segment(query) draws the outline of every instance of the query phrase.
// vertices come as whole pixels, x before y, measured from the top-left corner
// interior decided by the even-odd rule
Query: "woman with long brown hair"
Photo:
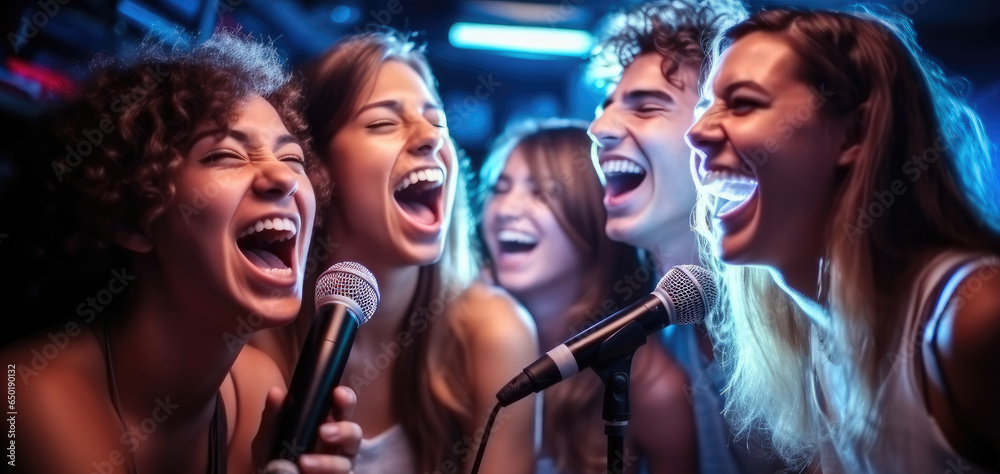
[[[762,11],[728,32],[725,49],[706,86],[712,103],[687,134],[697,151],[693,168],[701,187],[696,223],[705,241],[705,252],[725,284],[729,300],[712,329],[722,345],[731,377],[727,411],[740,429],[762,424],[772,432],[774,445],[785,458],[799,463],[818,462],[826,472],[945,472],[961,465],[962,472],[986,472],[1000,468],[1000,380],[995,367],[1000,358],[1000,262],[995,255],[1000,246],[996,164],[979,119],[961,97],[961,84],[946,80],[939,67],[920,54],[909,21],[886,14],[779,10]]]
[[[534,327],[517,303],[502,291],[475,282],[468,242],[468,210],[456,149],[450,139],[435,80],[422,52],[401,34],[388,30],[348,37],[318,58],[305,74],[308,81],[307,118],[330,185],[315,182],[325,213],[323,230],[315,237],[316,258],[322,266],[350,259],[368,267],[377,279],[383,297],[373,318],[360,328],[342,381],[360,395],[355,418],[365,433],[356,473],[458,472],[470,469],[498,389],[538,355]],[[533,398],[501,411],[490,439],[481,473],[532,472],[533,460]],[[289,374],[310,320],[304,318],[276,341],[261,341],[273,353],[286,353],[285,372]]]
[[[498,139],[480,171],[480,236],[486,247],[486,266],[495,283],[509,291],[528,309],[538,326],[541,345],[545,350],[553,347],[647,294],[657,276],[640,262],[636,248],[610,240],[605,233],[604,190],[590,157],[591,145],[586,122],[552,119],[518,124]],[[627,472],[640,472],[640,465],[647,465],[647,472],[696,472],[697,451],[694,445],[694,419],[686,391],[687,379],[660,343],[642,346],[633,358],[632,413],[625,456]],[[606,441],[602,431],[603,384],[595,372],[587,371],[544,391],[541,473],[602,473],[606,471]]]

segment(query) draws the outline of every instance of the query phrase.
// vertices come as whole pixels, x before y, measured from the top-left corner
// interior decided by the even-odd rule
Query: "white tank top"
[[[891,351],[886,375],[877,397],[877,411],[886,424],[880,438],[881,444],[873,451],[862,451],[856,446],[837,445],[828,440],[821,448],[821,462],[824,473],[879,474],[947,473],[984,474],[991,472],[976,466],[955,452],[926,408],[923,393],[923,381],[919,378],[916,357],[922,357],[925,361],[935,359],[924,354],[933,354],[934,335],[942,313],[960,283],[982,266],[1000,263],[996,257],[957,253],[945,253],[935,258],[921,273],[911,294],[903,331],[895,350]],[[833,359],[818,351],[813,359],[822,361],[817,368],[817,377],[821,380],[824,400],[834,419],[840,418],[849,389],[842,371]],[[941,373],[930,362],[926,371],[933,376]],[[813,348],[818,348],[819,344],[814,332]]]
[[[397,424],[370,439],[362,439],[358,455],[355,462],[354,474],[407,474],[416,473],[415,460],[403,429],[401,425]]]

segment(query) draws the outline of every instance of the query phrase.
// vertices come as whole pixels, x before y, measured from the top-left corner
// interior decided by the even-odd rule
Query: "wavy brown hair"
[[[539,185],[540,197],[574,245],[579,257],[587,262],[585,273],[582,277],[581,292],[573,306],[567,309],[567,323],[562,338],[567,339],[638,299],[642,290],[630,293],[613,292],[618,281],[628,275],[635,275],[640,263],[637,248],[610,240],[605,233],[607,214],[603,203],[604,189],[590,156],[591,145],[586,122],[550,119],[518,124],[498,139],[480,171],[480,183],[476,199],[480,220],[477,227],[482,241],[482,212],[509,157],[515,149],[522,152],[532,178]],[[545,450],[551,454],[559,471],[584,474],[603,472],[606,468],[604,437],[594,427],[600,425],[603,390],[602,381],[591,372],[569,379],[546,390],[543,441]],[[489,267],[489,251],[482,251],[485,264]]]
[[[727,33],[722,47],[756,31],[779,35],[798,54],[798,79],[808,84],[821,84],[834,93],[821,113],[834,118],[852,118],[855,124],[848,138],[861,146],[858,158],[840,179],[834,215],[826,230],[831,284],[827,304],[833,316],[827,321],[811,321],[776,284],[766,268],[724,265],[714,254],[711,214],[714,198],[701,192],[696,210],[696,226],[703,239],[702,253],[725,282],[727,315],[711,328],[726,349],[724,362],[732,375],[728,387],[727,412],[737,428],[745,431],[761,423],[772,432],[774,446],[788,462],[806,462],[814,456],[824,437],[869,451],[878,442],[884,442],[883,421],[875,411],[877,393],[885,374],[879,370],[892,347],[894,333],[904,321],[905,298],[922,264],[918,256],[948,248],[994,254],[1000,247],[1000,205],[995,184],[998,174],[982,124],[964,99],[964,83],[946,78],[938,65],[922,55],[909,20],[885,11],[832,12],[778,9],[761,11]],[[811,395],[814,364],[810,335],[813,326],[841,356],[852,389],[842,422],[830,427]],[[910,188],[871,223],[860,224],[860,209],[867,209],[898,179]],[[933,152],[934,162],[916,179],[905,176],[908,162]]]
[[[438,472],[449,460],[455,467],[467,464],[460,457],[464,436],[472,433],[479,420],[473,419],[471,393],[465,388],[471,385],[461,352],[461,341],[456,330],[443,315],[447,308],[468,285],[473,275],[468,249],[468,203],[463,179],[458,179],[453,212],[442,257],[435,263],[421,267],[417,289],[399,329],[399,334],[412,338],[413,342],[402,348],[392,375],[393,396],[391,404],[394,418],[399,420],[414,454],[419,472]],[[325,154],[326,146],[347,122],[383,63],[390,60],[400,61],[415,70],[438,102],[437,83],[421,49],[397,31],[388,29],[348,37],[317,58],[305,71],[308,99],[306,112],[318,150]],[[331,206],[331,199],[318,202],[320,208]],[[338,157],[322,156],[328,161]]]

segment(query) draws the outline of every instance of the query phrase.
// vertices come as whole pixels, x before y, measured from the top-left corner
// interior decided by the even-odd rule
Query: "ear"
[[[836,163],[838,167],[849,167],[853,165],[859,157],[861,149],[861,143],[856,143],[850,146],[846,141],[843,147],[841,153],[837,159]]]
[[[845,119],[844,128],[845,132],[844,137],[844,141],[841,146],[841,152],[836,163],[838,167],[849,167],[853,165],[859,157],[866,133],[868,103],[864,102]]]
[[[143,231],[131,229],[118,229],[113,236],[116,243],[127,249],[137,253],[146,253],[152,251],[154,247],[151,237],[147,231]]]

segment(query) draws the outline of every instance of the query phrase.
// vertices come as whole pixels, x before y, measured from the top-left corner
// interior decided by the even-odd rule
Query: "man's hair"
[[[712,40],[727,29],[747,17],[747,10],[739,0],[668,0],[641,3],[630,8],[610,15],[605,22],[600,42],[592,54],[589,75],[592,79],[616,84],[622,73],[638,56],[652,52],[660,54],[663,58],[661,69],[665,78],[676,87],[683,88],[683,82],[675,75],[682,66],[692,66],[700,71],[699,83],[703,81],[708,70],[704,60]]]

